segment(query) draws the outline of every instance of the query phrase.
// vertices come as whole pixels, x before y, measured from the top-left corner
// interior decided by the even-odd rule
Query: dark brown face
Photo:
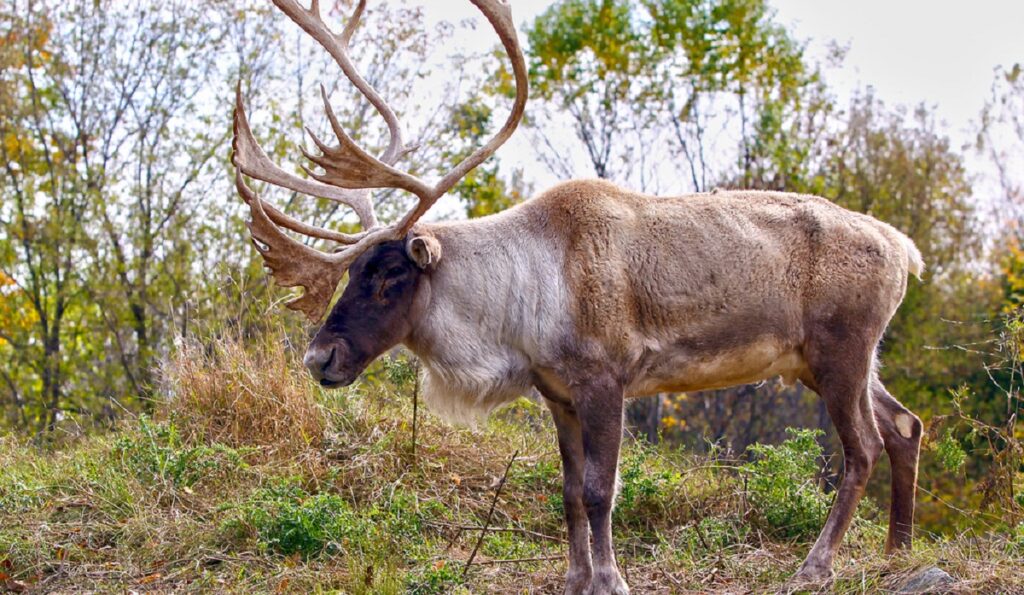
[[[410,314],[418,286],[425,273],[407,253],[405,241],[397,240],[375,246],[359,257],[349,268],[349,281],[341,297],[312,341],[306,352],[304,363],[314,378],[323,386],[332,388],[350,385],[374,359],[403,340],[412,329]]]

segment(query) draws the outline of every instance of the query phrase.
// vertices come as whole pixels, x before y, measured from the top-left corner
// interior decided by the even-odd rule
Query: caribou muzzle
[[[362,367],[355,367],[350,364],[351,353],[347,343],[343,339],[330,344],[312,343],[306,351],[303,362],[313,378],[322,386],[326,388],[338,388],[351,385],[362,371]]]

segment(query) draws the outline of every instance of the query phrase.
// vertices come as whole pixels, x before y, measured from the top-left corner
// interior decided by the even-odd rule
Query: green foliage
[[[1021,391],[1024,376],[1024,311],[1014,310],[989,323],[995,338],[989,342],[991,351],[985,355],[985,383],[975,386],[965,384],[951,391],[954,415],[940,419],[946,425],[943,437],[932,445],[938,461],[948,472],[965,469],[971,489],[962,495],[980,508],[999,511],[994,524],[1001,529],[1016,526],[1024,516],[1024,498],[1020,497],[1024,484],[1024,430],[1017,420],[1023,405]]]
[[[1012,238],[1000,260],[1002,296],[1002,310],[1005,315],[1024,309],[1024,251],[1018,238]]]
[[[223,524],[225,531],[237,537],[253,537],[261,549],[284,555],[298,554],[305,558],[342,552],[366,555],[380,555],[418,536],[421,529],[423,512],[418,509],[415,498],[405,492],[396,492],[387,500],[373,505],[367,509],[356,510],[344,499],[336,494],[324,493],[311,494],[301,487],[296,480],[282,480],[260,489],[245,501],[234,507],[233,513]]]
[[[620,476],[619,492],[613,515],[614,521],[639,529],[651,530],[654,525],[663,519],[667,512],[677,507],[682,492],[683,478],[680,470],[674,461],[665,459],[658,455],[653,447],[645,443],[630,444],[623,452],[619,470]]]
[[[454,588],[460,585],[464,582],[461,568],[454,564],[441,561],[410,577],[406,592],[410,595],[431,595],[449,593],[453,592]]]
[[[600,80],[611,80],[618,92],[624,92],[628,83],[626,77],[639,71],[643,63],[643,54],[650,46],[642,41],[641,33],[635,25],[632,4],[629,0],[564,0],[553,5],[537,18],[527,33],[532,57],[530,65],[531,86],[540,97],[548,98],[563,93],[562,88],[576,88],[579,96],[594,89]],[[587,63],[592,60],[593,66]]]
[[[510,477],[510,481],[525,488],[539,491],[561,486],[561,469],[559,461],[553,458],[539,461],[520,467],[514,475]]]
[[[685,527],[678,537],[674,538],[671,545],[676,549],[677,556],[699,559],[704,556],[720,552],[724,549],[741,542],[745,539],[749,531],[749,526],[743,523],[737,523],[728,519],[709,516],[697,521]]]
[[[480,552],[484,555],[494,559],[516,559],[536,557],[542,553],[540,545],[534,542],[524,540],[513,532],[500,531],[489,533],[484,539]]]
[[[1011,532],[1007,543],[1009,552],[1019,555],[1024,554],[1024,522],[1023,522],[1016,525]]]
[[[342,541],[354,535],[359,536],[359,520],[345,501],[336,495],[323,494],[311,495],[294,482],[284,481],[270,487],[259,490],[247,501],[239,506],[235,516],[225,522],[225,528],[236,533],[243,534],[247,530],[254,532],[260,546],[268,550],[284,555],[299,554],[307,558],[325,551],[337,551]]]
[[[384,358],[382,361],[383,370],[387,380],[399,391],[411,390],[412,386],[416,379],[416,375],[418,372],[418,364],[415,364],[407,358]]]
[[[15,514],[32,509],[40,505],[45,501],[46,491],[45,487],[29,481],[22,477],[4,470],[0,472],[0,513],[7,514]]]
[[[244,452],[217,443],[194,445],[184,445],[174,422],[155,423],[143,414],[139,418],[137,431],[120,437],[114,444],[114,453],[122,466],[143,481],[151,483],[166,483],[177,487],[190,488],[206,478],[220,473],[245,467]]]
[[[451,191],[464,203],[467,216],[473,219],[502,211],[524,200],[529,192],[529,186],[524,182],[522,172],[517,170],[507,179],[500,175],[500,161],[493,156],[490,161],[470,171]],[[484,101],[482,96],[474,96],[454,107],[451,111],[447,144],[442,156],[445,162],[455,162],[465,159],[487,139],[492,125],[493,108]]]
[[[963,468],[967,458],[967,454],[956,437],[953,430],[950,428],[945,431],[941,440],[936,443],[935,448],[939,462],[946,471],[955,472]]]
[[[801,78],[807,70],[803,62],[803,49],[774,18],[770,5],[763,0],[719,0],[712,2],[696,0],[642,0],[651,18],[651,32],[656,45],[663,53],[678,53],[677,58],[696,83],[696,87],[705,91],[727,90],[740,93],[762,93],[766,99],[776,90],[780,99],[784,99],[802,84]]]
[[[405,443],[393,439],[410,407],[407,399],[352,397],[330,421],[330,444],[308,443],[295,459],[320,465],[253,457],[248,467],[224,465],[210,469],[189,491],[181,488],[168,497],[154,497],[153,486],[185,481],[197,467],[175,461],[196,461],[178,435],[196,436],[194,445],[218,449],[208,436],[181,425],[156,424],[146,419],[107,438],[88,438],[49,452],[9,440],[0,441],[0,570],[36,588],[108,591],[123,587],[126,574],[151,590],[173,591],[180,587],[212,591],[390,593],[517,592],[532,585],[560,584],[565,571],[562,515],[546,500],[560,489],[555,434],[550,422],[494,420],[477,431],[451,429],[424,417],[421,438],[423,456],[413,468],[405,459]],[[719,584],[756,592],[773,590],[791,574],[807,549],[782,532],[751,530],[750,519],[759,522],[757,475],[787,475],[796,481],[808,477],[815,455],[813,433],[797,432],[783,446],[767,448],[741,474],[750,484],[745,498],[734,468],[713,459],[683,456],[674,449],[626,442],[622,460],[622,496],[615,524],[619,558],[635,585],[670,580],[694,592],[707,588],[709,572]],[[999,576],[986,584],[994,591],[1014,591],[1024,580],[1018,568],[1019,532],[1008,527],[1004,535],[937,542],[925,532],[911,555],[894,559],[881,555],[882,526],[859,519],[844,544],[838,568],[842,584],[890,589],[889,575],[941,559],[955,576],[969,568],[974,586],[979,568]],[[465,554],[474,546],[494,491],[491,481],[507,462],[509,442],[520,445],[523,455],[512,471],[474,565],[463,575]],[[397,390],[382,373],[380,386],[368,385],[363,389],[391,395]],[[549,557],[554,561],[492,564],[497,560]]]
[[[527,29],[531,50],[530,79],[536,100],[546,109],[534,109],[526,122],[544,142],[536,144],[546,165],[561,176],[576,173],[565,143],[548,135],[546,128],[565,125],[566,114],[596,176],[673,188],[685,180],[696,190],[705,190],[711,173],[706,157],[708,124],[723,105],[729,105],[729,121],[737,115],[742,133],[736,161],[748,179],[752,124],[762,105],[783,106],[790,110],[800,102],[800,90],[818,82],[817,74],[805,65],[802,47],[789,36],[763,0],[564,0],[549,7]],[[689,166],[686,179],[675,171],[666,180],[654,165],[660,159],[681,159]]]
[[[813,539],[822,528],[829,509],[829,499],[817,482],[816,477],[820,470],[822,449],[817,440],[822,434],[820,430],[797,429],[787,429],[790,438],[778,446],[757,444],[749,448],[755,459],[743,465],[742,470],[748,477],[748,494],[756,516],[767,531],[779,537],[806,539]]]

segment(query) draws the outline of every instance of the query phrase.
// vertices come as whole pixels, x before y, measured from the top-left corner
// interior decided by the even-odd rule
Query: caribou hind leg
[[[923,426],[920,420],[893,397],[888,392],[878,378],[873,375],[870,387],[876,420],[884,442],[884,447],[891,464],[891,500],[889,526],[885,552],[890,553],[897,549],[911,547],[918,463]]]
[[[563,503],[569,542],[569,567],[564,591],[565,595],[581,595],[591,582],[592,570],[590,547],[590,534],[586,509],[583,502],[585,460],[580,422],[574,409],[569,405],[564,404],[559,397],[541,388],[553,417],[557,432],[563,470]]]
[[[805,355],[811,375],[805,383],[811,385],[825,402],[828,411],[842,443],[844,456],[844,475],[825,525],[795,578],[797,582],[821,583],[831,577],[834,557],[851,522],[857,506],[864,493],[870,474],[883,448],[883,440],[875,421],[869,389],[876,340],[866,340],[862,334],[847,332],[848,326],[831,321],[812,336],[805,347]]]

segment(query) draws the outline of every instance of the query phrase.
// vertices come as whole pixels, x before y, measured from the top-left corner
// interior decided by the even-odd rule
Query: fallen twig
[[[467,574],[469,569],[472,564],[477,553],[487,532],[501,491],[506,481],[511,468],[520,451],[516,450],[506,467],[503,475],[496,489],[486,520],[479,537],[464,568],[462,575],[463,579]]]
[[[681,587],[681,582],[675,577],[670,573],[663,568],[658,568],[663,576],[671,581],[676,587]]]
[[[564,560],[564,555],[553,555],[549,556],[545,556],[529,558],[509,559],[489,560],[477,562],[478,565],[489,565],[504,564],[523,563],[543,561],[547,561]]]
[[[417,358],[414,365],[414,381],[413,404],[412,442],[411,447],[411,454],[414,467],[416,462],[416,451],[418,411],[419,389],[419,359]]]
[[[561,543],[568,543],[564,538],[552,536],[522,528],[514,527],[493,527],[488,531],[497,532],[513,532]],[[467,525],[463,525],[434,521],[429,521],[426,524],[449,529],[454,529],[459,532],[466,531],[478,531],[483,530],[483,527]]]

